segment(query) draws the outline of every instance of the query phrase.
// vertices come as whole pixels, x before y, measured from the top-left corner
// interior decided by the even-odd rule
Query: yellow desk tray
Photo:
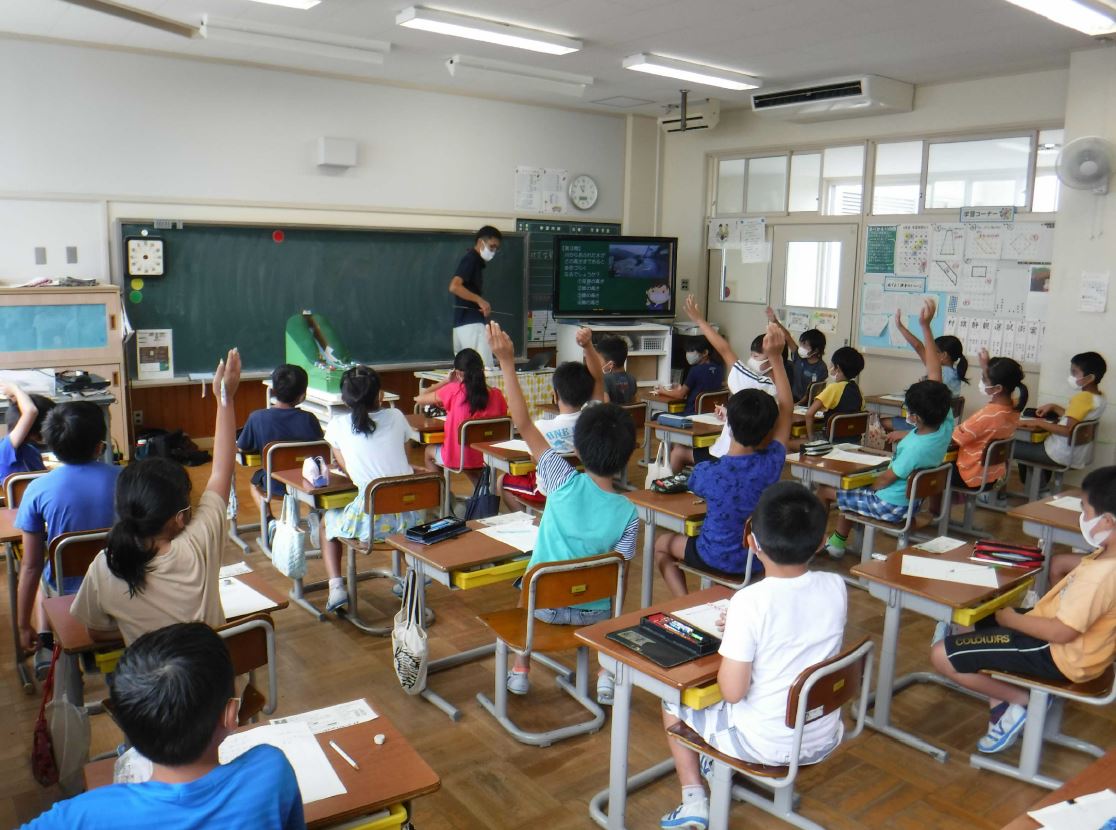
[[[684,527],[684,535],[688,537],[695,537],[699,535],[704,520],[703,518],[686,520]]]
[[[509,468],[510,474],[520,476],[527,475],[535,471],[535,465],[534,461],[528,460],[522,461],[509,462]]]
[[[692,443],[694,448],[707,448],[715,444],[719,436],[716,434],[707,434],[709,435],[695,436]]]
[[[1004,594],[999,595],[979,606],[971,608],[956,609],[953,613],[953,622],[967,626],[971,626],[981,619],[990,615],[1001,608],[1015,605],[1027,592],[1033,586],[1034,582],[1033,578],[1027,580]]]
[[[262,455],[258,453],[237,452],[237,461],[243,466],[252,467],[257,467],[262,465]]]
[[[352,502],[356,495],[356,491],[332,493],[320,496],[317,500],[319,509],[332,509],[343,508]]]
[[[340,825],[334,825],[334,830],[394,830],[405,825],[408,819],[408,814],[404,804],[395,804],[388,808],[389,815],[376,818],[362,818]]]
[[[720,701],[722,697],[719,686],[715,681],[705,686],[691,687],[683,690],[680,703],[693,709],[703,709]]]
[[[865,472],[850,474],[842,477],[840,487],[844,490],[850,490],[871,485],[879,475],[881,471],[877,470],[870,470]]]
[[[529,558],[525,558],[502,563],[470,571],[455,571],[451,573],[451,582],[458,589],[466,590],[500,582],[514,580],[526,572]]]
[[[115,650],[104,652],[94,652],[94,662],[100,672],[104,675],[108,675],[114,671],[119,660],[123,655],[124,649],[113,649]]]

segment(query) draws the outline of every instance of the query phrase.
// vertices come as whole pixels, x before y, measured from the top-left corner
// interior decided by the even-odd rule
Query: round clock
[[[589,175],[581,174],[571,180],[568,190],[570,200],[575,207],[580,210],[589,210],[597,203],[599,193],[596,181]]]
[[[126,240],[126,257],[127,275],[138,277],[163,276],[164,272],[164,240],[156,237],[131,237]]]

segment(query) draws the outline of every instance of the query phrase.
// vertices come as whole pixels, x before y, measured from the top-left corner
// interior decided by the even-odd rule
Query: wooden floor
[[[279,640],[279,714],[288,714],[360,697],[391,718],[442,778],[442,790],[416,802],[415,821],[420,830],[521,827],[589,828],[588,799],[608,784],[609,729],[542,749],[514,742],[475,701],[476,692],[492,693],[492,660],[467,665],[434,677],[435,688],[465,711],[457,724],[425,702],[402,694],[392,671],[390,640],[369,636],[334,618],[321,623],[293,606],[275,615]],[[1042,790],[968,767],[968,756],[985,727],[986,705],[935,686],[917,686],[898,695],[894,705],[894,721],[951,751],[945,765],[869,730],[827,763],[801,774],[802,812],[827,827],[903,830],[999,828],[1040,797]],[[10,637],[0,638],[0,707],[4,712],[0,750],[0,828],[17,827],[60,797],[56,788],[42,789],[30,775],[29,750],[39,699],[22,693],[11,666]],[[438,619],[429,631],[432,657],[486,643],[486,631],[473,616],[515,603],[509,584],[453,593],[434,584],[427,594]],[[555,724],[584,712],[558,689],[541,665],[532,672],[533,690],[527,698],[511,700],[513,713],[529,728]],[[633,772],[664,759],[668,751],[655,698],[638,690],[634,695],[630,763]],[[629,827],[657,828],[660,816],[680,800],[676,779],[666,778],[629,799]],[[868,634],[879,642],[883,619],[883,606],[863,591],[850,589],[848,642]],[[899,672],[925,669],[932,624],[914,615],[904,619]],[[1110,747],[1116,734],[1115,714],[1077,707],[1067,712],[1066,730]],[[390,617],[398,605],[385,580],[362,583],[362,613],[367,620]],[[1055,747],[1048,751],[1046,771],[1064,780],[1086,766],[1085,757]],[[734,805],[733,827],[780,828],[788,826],[747,805]],[[93,753],[111,749],[122,739],[104,715],[93,717]],[[977,516],[999,538],[1020,538],[1013,521],[985,510]],[[247,562],[278,587],[286,582],[254,547]],[[247,470],[237,469],[241,506],[250,505]],[[87,700],[105,696],[102,680],[87,679]],[[190,470],[196,489],[203,487],[208,467]],[[632,481],[642,481],[645,473],[633,464]],[[321,574],[321,562],[311,561],[311,578]],[[667,593],[656,577],[655,597]],[[632,561],[638,574],[641,556]],[[851,567],[851,555],[840,566]]]

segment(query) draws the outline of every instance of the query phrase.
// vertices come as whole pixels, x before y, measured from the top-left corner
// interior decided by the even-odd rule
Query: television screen
[[[635,318],[674,317],[674,305],[677,238],[656,237],[602,237],[559,236],[555,241],[554,316],[582,318],[612,316]]]

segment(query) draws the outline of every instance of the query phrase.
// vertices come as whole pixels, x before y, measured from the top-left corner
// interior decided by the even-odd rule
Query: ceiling
[[[57,0],[0,0],[0,32],[311,70],[545,104],[586,107],[603,111],[659,114],[662,104],[676,100],[679,86],[691,85],[695,97],[714,96],[729,107],[747,102],[748,94],[703,87],[621,69],[620,61],[631,53],[648,52],[736,69],[763,78],[767,88],[868,72],[921,84],[1066,66],[1071,51],[1092,46],[1095,41],[1000,0],[437,0],[434,7],[552,31],[585,41],[583,50],[561,58],[397,27],[393,19],[409,0],[325,0],[306,12],[241,0],[116,0],[179,21],[198,25],[204,15],[313,32],[390,42],[391,50],[382,66],[197,38],[188,39]],[[535,90],[517,81],[464,83],[450,77],[443,62],[456,53],[593,76],[596,81],[580,99]]]

